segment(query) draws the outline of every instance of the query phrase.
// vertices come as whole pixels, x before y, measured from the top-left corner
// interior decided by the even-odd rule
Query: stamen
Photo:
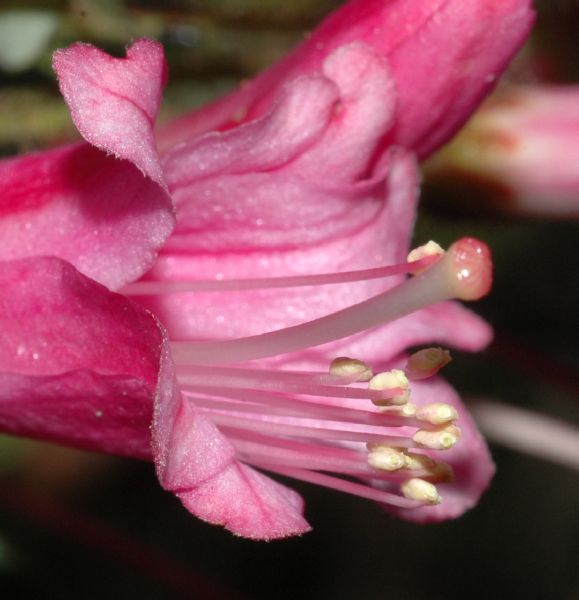
[[[295,393],[316,396],[367,399],[378,402],[385,402],[403,392],[399,387],[370,389],[351,387],[344,385],[328,385],[317,383],[324,380],[321,376],[315,376],[308,378],[306,374],[287,373],[285,378],[282,371],[275,373],[264,371],[225,367],[208,367],[193,365],[178,365],[177,372],[180,383],[189,386],[200,386],[222,388],[266,390]]]
[[[369,466],[365,455],[361,452],[344,448],[324,446],[305,442],[290,440],[243,431],[235,434],[230,438],[238,453],[239,458],[250,464],[258,464],[264,468],[279,467],[287,467],[328,472],[340,475],[354,476],[363,480],[398,484],[407,479],[408,474],[374,468]],[[431,475],[428,471],[417,471],[416,476],[427,478]]]
[[[378,413],[365,410],[342,407],[324,403],[318,399],[314,400],[306,398],[295,399],[254,390],[219,389],[206,386],[196,386],[192,388],[183,385],[183,394],[192,399],[197,406],[218,410],[303,417],[322,418],[328,421],[351,423],[381,427],[398,427],[405,426],[420,427],[420,423],[411,417],[406,417],[397,413],[384,412]],[[229,402],[220,398],[228,398],[234,400]]]
[[[418,447],[426,448],[434,450],[446,450],[452,448],[459,440],[461,433],[459,428],[451,424],[437,430],[426,430],[422,429],[417,431],[413,436],[413,440]]]
[[[373,371],[367,364],[360,360],[347,357],[338,357],[331,362],[329,371],[332,376],[346,378],[350,381],[369,381],[373,376]]]
[[[432,458],[424,454],[407,452],[405,455],[405,469],[416,471],[419,470],[425,470],[430,471],[435,467],[436,463]]]
[[[373,399],[372,401],[376,406],[397,405],[403,405],[407,403],[410,395],[408,379],[403,371],[398,369],[394,369],[387,372],[383,372],[373,376],[369,383],[369,390],[393,390],[398,389],[402,391],[388,399]]]
[[[426,269],[436,261],[437,257],[425,254],[406,263],[369,269],[321,274],[278,277],[234,279],[197,280],[181,281],[140,281],[129,284],[122,288],[121,293],[134,296],[194,292],[216,292],[301,287],[346,283],[379,279],[386,277],[411,273]]]
[[[426,348],[418,351],[411,355],[408,360],[405,369],[406,374],[410,380],[421,380],[435,375],[438,371],[452,360],[450,354],[447,350],[440,348]]]
[[[490,256],[484,244],[471,239],[463,239],[454,244],[446,254],[432,244],[416,250],[414,262],[383,269],[347,273],[259,280],[230,280],[226,282],[177,282],[174,291],[246,289],[344,282],[388,274],[412,273],[416,275],[396,287],[374,297],[316,320],[273,332],[232,340],[201,342],[176,342],[172,344],[177,374],[184,396],[195,403],[232,442],[240,460],[264,469],[403,508],[416,508],[441,501],[434,483],[450,481],[453,472],[448,465],[409,449],[443,450],[452,447],[461,435],[454,422],[459,416],[452,405],[433,403],[419,408],[408,402],[410,391],[409,379],[422,379],[433,375],[450,360],[448,352],[439,348],[421,350],[410,357],[404,371],[396,369],[374,375],[370,366],[360,360],[344,357],[335,359],[326,373],[273,370],[224,366],[219,363],[236,363],[313,347],[366,330],[448,298],[475,299],[489,290],[491,276]],[[372,401],[365,404],[358,408],[359,400]]]
[[[419,309],[450,298],[469,300],[478,299],[489,291],[492,278],[492,265],[488,248],[483,243],[471,238],[464,238],[454,244],[446,254],[425,272],[382,294],[313,321],[259,335],[224,341],[194,342],[172,342],[173,357],[177,363],[212,364],[250,360],[302,350],[340,339],[402,317]]]
[[[303,469],[281,468],[264,466],[269,470],[278,474],[340,491],[361,497],[380,503],[401,508],[412,509],[418,508],[431,502],[422,499],[405,497],[361,484],[338,478],[314,471],[310,471]]]
[[[356,381],[354,372],[350,376],[335,374],[328,372],[301,371],[287,370],[271,370],[242,367],[216,366],[187,364],[177,366],[177,374],[197,374],[206,376],[206,383],[211,379],[215,379],[219,382],[229,378],[251,382],[264,379],[288,383],[304,384],[329,385],[347,386]]]
[[[416,417],[419,421],[423,421],[435,425],[443,425],[454,421],[458,419],[458,414],[455,408],[451,405],[443,403],[432,403],[423,406],[418,409],[417,408]]]
[[[310,425],[302,425],[285,422],[275,422],[255,419],[241,415],[212,412],[211,419],[219,428],[225,431],[237,430],[252,431],[276,435],[314,439],[319,441],[328,440],[359,442],[372,442],[386,446],[413,447],[417,445],[409,437],[369,432],[365,430],[340,429],[328,423],[321,424],[314,422]]]
[[[432,470],[430,475],[428,475],[428,480],[433,483],[451,483],[454,479],[454,472],[451,466],[447,463],[438,460]]]
[[[337,473],[367,477],[371,474],[364,460],[362,453],[342,448],[323,446],[253,433],[249,433],[245,431],[234,435],[230,438],[239,454],[240,459],[252,464],[258,463],[273,466],[301,468],[312,470],[319,470]]]
[[[406,498],[430,504],[439,504],[442,500],[435,485],[420,478],[413,478],[404,482],[401,486],[402,493]]]
[[[380,412],[347,407],[354,401],[337,400],[362,393],[392,391],[408,395],[408,381],[401,370],[375,375],[368,385],[380,389],[370,390],[354,387],[359,376],[372,370],[362,361],[341,358],[333,362],[329,373],[281,372],[233,367],[179,366],[178,372],[184,395],[193,401],[231,440],[241,461],[274,472],[281,473],[393,505],[414,508],[438,502],[440,498],[433,483],[451,481],[452,472],[449,466],[416,452],[408,452],[408,448],[423,447],[442,449],[450,446],[449,437],[458,440],[459,430],[452,423],[457,413],[452,406],[438,403],[417,408],[412,404],[384,406]],[[413,439],[407,435],[408,427],[418,428]],[[306,398],[313,391],[323,393],[319,399]],[[434,430],[420,429],[422,423],[435,426]],[[402,496],[387,489],[396,485]],[[356,482],[326,474],[356,478]],[[405,427],[398,435],[392,428]],[[362,451],[359,444],[364,444],[367,451]],[[336,385],[326,385],[327,382],[340,382]]]
[[[414,452],[407,452],[405,455],[405,462],[404,469],[419,473],[419,478],[426,478],[431,482],[443,482],[447,483],[452,481],[454,476],[452,468],[449,464],[441,461],[435,461],[427,455]]]
[[[417,410],[417,406],[412,403],[408,403],[404,405],[399,407],[383,407],[381,410],[381,414],[393,412],[393,409],[399,409],[395,412],[405,417],[415,417]]]
[[[368,455],[368,463],[372,468],[383,470],[390,472],[399,470],[405,467],[406,462],[404,453],[398,449],[379,445],[372,447]]]
[[[408,255],[407,260],[412,266],[412,274],[417,275],[424,271],[428,267],[424,267],[419,263],[429,257],[432,260],[437,260],[444,255],[445,251],[440,245],[433,241],[429,241],[428,243],[412,250]]]

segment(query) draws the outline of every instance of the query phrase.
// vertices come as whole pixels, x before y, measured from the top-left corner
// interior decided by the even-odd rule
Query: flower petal
[[[242,463],[236,462],[214,478],[191,491],[178,493],[179,497],[187,509],[198,517],[211,523],[223,525],[227,529],[238,535],[252,539],[269,540],[304,534],[311,528],[302,516],[303,501],[297,493]]]
[[[4,192],[0,196],[0,257],[5,260],[44,254],[58,256],[70,262],[86,275],[113,289],[139,277],[154,261],[156,253],[172,230],[174,218],[170,199],[157,184],[145,177],[129,162],[117,160],[88,145],[83,143],[0,162],[0,184]]]
[[[53,58],[53,65],[59,79],[61,91],[71,111],[75,125],[86,140],[100,149],[132,162],[146,175],[161,186],[165,186],[163,173],[159,162],[153,133],[153,129],[167,76],[167,70],[162,47],[159,43],[151,40],[140,40],[128,47],[126,58],[115,58],[88,44],[76,43],[65,49],[55,51]]]
[[[4,432],[50,440],[83,448],[147,458],[151,456],[149,428],[158,381],[160,349],[163,343],[163,335],[155,319],[143,309],[82,275],[66,262],[56,258],[37,258],[2,262],[0,270],[0,326],[2,333],[0,340],[0,427]]]
[[[151,266],[158,250],[172,231],[174,218],[171,200],[165,190],[165,183],[154,142],[153,129],[166,74],[162,48],[157,42],[143,40],[128,48],[126,60],[113,58],[89,45],[77,44],[55,53],[54,62],[63,93],[71,108],[76,125],[87,140],[103,151],[99,151],[87,144],[80,144],[0,162],[0,182],[3,192],[0,202],[0,255],[4,260],[36,255],[55,255],[71,262],[85,274],[112,288],[116,288],[138,277]],[[104,153],[112,153],[123,160],[118,160]]]
[[[390,156],[391,168],[386,190],[380,185],[354,188],[364,192],[354,199],[358,204],[339,216],[346,227],[355,224],[354,231],[338,234],[322,243],[313,243],[298,249],[282,247],[272,250],[208,253],[200,250],[194,253],[162,253],[148,278],[159,279],[232,278],[277,276],[290,274],[331,272],[403,262],[406,257],[417,197],[418,179],[416,162],[408,154],[398,151]],[[353,283],[301,288],[160,295],[139,300],[161,317],[173,339],[226,339],[256,334],[313,319],[363,300],[399,283],[401,277],[393,277],[384,281],[376,280]],[[443,303],[428,308],[371,331],[313,349],[299,355],[280,357],[281,362],[294,365],[295,361],[305,369],[308,361],[327,363],[337,356],[352,355],[376,362],[388,361],[411,345],[436,342],[470,351],[479,350],[490,341],[491,329],[483,320],[456,303]],[[366,210],[371,211],[365,222],[355,222]],[[254,242],[259,243],[259,233],[255,233]],[[314,228],[314,235],[319,233],[321,226]]]
[[[199,412],[193,403],[176,394],[165,394],[156,404],[153,426],[153,449],[159,480],[164,488],[175,493],[191,513],[208,522],[222,525],[237,535],[257,539],[271,539],[301,534],[309,530],[309,526],[303,517],[303,503],[298,494],[241,463],[236,459],[234,447],[209,419]],[[171,382],[171,377],[164,377],[164,381]],[[170,369],[170,360],[165,365]]]
[[[238,124],[240,111],[247,121],[268,112],[282,83],[305,74],[320,73],[323,61],[337,48],[355,41],[364,42],[389,61],[399,96],[397,125],[386,143],[403,145],[424,156],[446,141],[466,119],[495,82],[525,38],[533,22],[533,14],[530,0],[473,0],[430,0],[418,2],[414,0],[350,0],[332,14],[292,53],[263,73],[224,98],[167,126],[159,138],[163,149],[182,140],[209,130],[230,128]]]
[[[369,166],[380,132],[391,126],[392,111],[375,116],[376,103],[394,94],[385,62],[364,46],[354,44],[332,55],[324,68],[328,78],[312,77],[298,79],[289,86],[271,114],[229,132],[205,136],[177,149],[166,161],[168,177],[178,208],[178,226],[148,278],[161,280],[207,278],[265,277],[306,273],[329,272],[382,265],[405,259],[417,194],[418,177],[413,159],[394,151],[381,158],[373,168]],[[226,338],[266,331],[313,318],[360,300],[384,288],[384,282],[292,290],[175,295],[141,300],[160,315],[174,339],[193,338]],[[301,130],[312,132],[305,145],[296,135],[282,136],[280,132]],[[393,171],[387,196],[384,191],[384,181],[391,167]],[[340,110],[335,112],[336,88],[340,94]],[[365,65],[360,75],[351,65],[360,63]],[[353,168],[344,181],[341,176]]]
[[[379,208],[377,203],[359,201],[381,184],[381,179],[367,177],[372,171],[371,158],[375,153],[377,140],[392,124],[394,93],[386,64],[369,49],[361,45],[352,45],[333,54],[324,66],[326,78],[316,77],[300,78],[289,85],[270,114],[229,132],[204,136],[182,145],[168,155],[165,161],[166,175],[178,210],[177,229],[166,248],[189,254],[199,249],[214,252],[310,244],[354,230],[373,217]],[[376,111],[376,105],[386,103],[390,110]]]
[[[297,80],[287,87],[275,106],[267,116],[245,124],[234,130],[223,133],[212,132],[204,136],[195,137],[172,150],[164,159],[164,167],[171,190],[178,190],[201,178],[272,170],[283,166],[317,142],[327,126],[339,98],[337,88],[330,80],[320,77],[305,77]],[[237,204],[237,198],[230,201]]]

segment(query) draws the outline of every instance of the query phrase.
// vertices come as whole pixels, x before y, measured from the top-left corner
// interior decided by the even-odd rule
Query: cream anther
[[[414,435],[412,439],[417,445],[417,446],[434,450],[447,450],[454,446],[459,440],[461,433],[459,428],[451,424],[437,430],[418,430]]]
[[[373,376],[373,371],[367,364],[360,360],[347,357],[338,357],[331,362],[329,370],[330,374],[337,377],[355,378],[354,381],[369,381]]]
[[[420,350],[411,355],[408,360],[405,371],[410,380],[418,380],[428,378],[434,375],[443,367],[449,363],[452,359],[449,351],[441,348],[432,347]]]
[[[382,446],[377,446],[370,451],[368,455],[368,464],[373,468],[390,472],[396,471],[405,467],[405,454],[399,450],[390,447]]]
[[[426,455],[414,452],[408,452],[405,456],[405,463],[404,468],[410,470],[422,470],[429,471],[435,468],[436,463],[433,459]]]
[[[441,498],[435,485],[422,479],[417,478],[413,478],[402,483],[401,490],[404,496],[409,499],[427,503],[430,504],[438,504],[441,502]]]
[[[388,415],[393,415],[410,418],[416,416],[417,406],[414,404],[409,402],[403,405],[398,405],[380,406],[380,414],[385,416]]]
[[[400,388],[403,392],[393,397],[386,400],[372,400],[374,404],[379,406],[396,405],[402,405],[407,403],[409,398],[409,383],[404,371],[397,369],[390,370],[392,371],[378,373],[371,378],[369,382],[369,389],[374,390],[383,390]]]
[[[407,403],[399,408],[399,413],[401,416],[408,417],[414,417],[417,411],[417,407],[415,404],[411,403]]]
[[[420,407],[416,412],[416,419],[429,423],[433,425],[441,425],[453,422],[458,419],[458,414],[455,408],[451,405],[443,403],[432,403]]]
[[[445,251],[440,245],[433,241],[429,241],[429,242],[412,250],[407,257],[407,262],[409,263],[420,260],[427,257],[444,255]],[[425,268],[417,269],[411,272],[416,275],[422,272],[426,269]]]

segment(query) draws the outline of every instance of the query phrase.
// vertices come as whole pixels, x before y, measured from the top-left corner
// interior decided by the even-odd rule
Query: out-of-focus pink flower
[[[9,161],[0,166],[0,179],[8,184],[2,201],[9,226],[0,243],[8,295],[0,306],[0,318],[10,333],[2,342],[7,367],[0,407],[3,429],[91,448],[144,457],[153,398],[153,456],[162,485],[175,493],[194,514],[245,536],[270,539],[307,531],[299,496],[247,465],[251,465],[368,497],[413,520],[426,521],[456,516],[475,504],[493,472],[487,449],[452,389],[439,379],[404,381],[405,348],[434,340],[473,351],[487,343],[490,329],[471,313],[444,299],[474,299],[489,290],[489,259],[482,244],[463,239],[435,264],[427,257],[417,264],[428,269],[407,280],[406,256],[419,184],[412,149],[425,153],[448,136],[465,117],[516,48],[532,20],[527,2],[425,3],[394,1],[387,3],[350,1],[291,58],[248,87],[199,117],[225,130],[197,135],[190,119],[185,143],[167,149],[159,160],[152,129],[165,73],[160,46],[143,40],[130,48],[126,59],[114,59],[82,43],[55,54],[55,68],[77,127],[90,144],[83,144]],[[343,354],[358,356],[387,371],[366,388],[355,376],[326,372],[331,359]],[[145,278],[123,289],[148,307],[167,325],[171,345],[148,312],[86,278],[61,259],[71,262],[80,272],[115,289],[139,278],[152,264],[160,247],[162,251]],[[445,62],[434,72],[431,44],[438,44]],[[414,71],[420,103],[413,105],[407,87]],[[234,105],[245,112],[241,126],[228,121]],[[27,408],[25,419],[13,418],[16,400]],[[168,192],[176,205],[176,229],[167,240],[173,220]],[[456,86],[469,83],[464,99],[456,103]],[[431,119],[421,117],[425,102],[432,104]],[[445,501],[440,504],[434,482],[441,482]],[[459,438],[454,407],[458,408],[463,436]],[[20,179],[28,166],[35,181]],[[449,447],[445,464],[435,456]],[[488,26],[502,24],[503,38]]]
[[[437,160],[435,167],[439,176],[472,178],[473,185],[489,186],[492,193],[488,208],[508,212],[562,218],[579,215],[579,166],[573,158],[579,145],[579,86],[537,87],[507,86],[489,99],[477,113],[467,127]]]

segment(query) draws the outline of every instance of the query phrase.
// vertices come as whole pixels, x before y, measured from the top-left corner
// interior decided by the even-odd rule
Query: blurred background
[[[303,538],[260,544],[233,538],[231,534],[193,519],[171,495],[160,490],[151,465],[0,436],[0,593],[3,598],[95,599],[99,598],[366,599],[542,598],[571,600],[579,597],[579,432],[579,266],[579,192],[562,217],[550,215],[548,208],[530,213],[510,185],[485,173],[469,173],[462,160],[467,141],[458,141],[424,166],[424,188],[415,242],[435,239],[444,245],[462,235],[474,235],[488,241],[495,254],[496,282],[492,296],[475,306],[496,328],[496,341],[484,354],[456,354],[445,374],[468,402],[490,440],[498,471],[493,485],[476,509],[454,522],[422,527],[394,520],[370,502],[293,482],[307,500],[307,516],[315,530]],[[50,68],[52,50],[78,40],[89,41],[118,56],[132,38],[151,37],[164,42],[171,75],[160,118],[166,120],[221,94],[281,56],[340,1],[336,0],[43,0],[2,0],[0,7],[0,157],[52,146],[78,138]],[[533,37],[514,63],[502,86],[503,91],[513,85],[573,84],[579,82],[579,1],[546,0],[535,3],[540,16]],[[529,414],[539,415],[529,454],[513,446],[502,428]],[[576,120],[577,144],[567,160],[579,161],[579,125]],[[550,450],[558,444],[562,448],[556,457]],[[546,151],[543,163],[556,159]]]

